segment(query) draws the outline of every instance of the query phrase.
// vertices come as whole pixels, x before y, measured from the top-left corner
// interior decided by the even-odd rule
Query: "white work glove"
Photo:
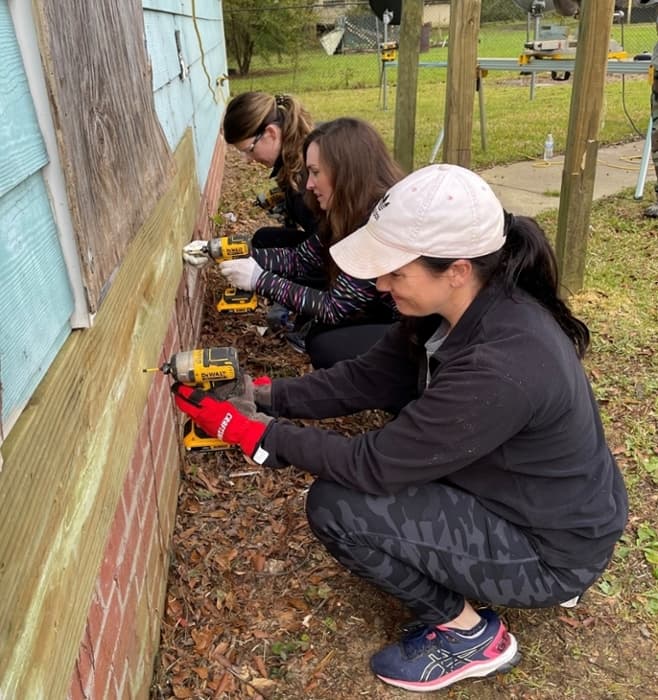
[[[200,268],[207,264],[211,259],[207,252],[208,241],[202,240],[194,240],[183,247],[183,258],[185,262],[194,267]]]
[[[255,289],[258,279],[263,272],[263,268],[251,257],[233,260],[226,261],[219,263],[219,268],[221,273],[228,281],[233,286],[246,291],[251,291]]]

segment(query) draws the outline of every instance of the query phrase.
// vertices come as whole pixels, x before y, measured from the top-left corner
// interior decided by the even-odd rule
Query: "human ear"
[[[458,259],[452,263],[448,271],[450,274],[450,280],[452,285],[456,287],[464,285],[470,278],[472,274],[473,268],[471,261],[466,259]]]

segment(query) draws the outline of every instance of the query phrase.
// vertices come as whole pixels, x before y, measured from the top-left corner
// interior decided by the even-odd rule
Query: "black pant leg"
[[[552,606],[581,594],[598,578],[607,565],[607,560],[594,567],[568,570],[551,568],[541,560],[523,530],[483,508],[473,496],[440,482],[411,487],[390,496],[374,496],[361,493],[332,482],[318,480],[312,486],[307,498],[306,511],[311,529],[332,555],[347,569],[403,602],[419,620],[429,624],[448,623],[462,612],[465,598],[511,607],[531,608]]]
[[[320,324],[314,325],[306,338],[306,349],[314,369],[329,368],[339,361],[353,358],[370,349],[377,341],[381,339],[390,327],[391,323],[364,323],[341,326],[328,326]]]

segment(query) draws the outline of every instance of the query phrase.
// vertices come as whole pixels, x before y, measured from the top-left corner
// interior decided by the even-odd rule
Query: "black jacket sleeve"
[[[356,358],[338,363],[329,369],[315,371],[300,377],[288,379],[277,379],[273,382],[271,414],[291,418],[327,418],[353,414],[362,410],[379,409],[395,413],[412,400],[418,396],[418,363],[411,353],[407,339],[399,323],[393,325],[386,335],[367,352]]]

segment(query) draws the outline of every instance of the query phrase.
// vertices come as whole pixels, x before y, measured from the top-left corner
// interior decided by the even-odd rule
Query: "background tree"
[[[481,19],[481,23],[515,20],[525,20],[527,15],[517,4],[511,0],[482,0]]]
[[[224,0],[223,6],[228,57],[230,61],[235,63],[240,75],[248,75],[254,54],[267,59],[273,56],[295,55],[315,37],[315,16],[311,0]]]

